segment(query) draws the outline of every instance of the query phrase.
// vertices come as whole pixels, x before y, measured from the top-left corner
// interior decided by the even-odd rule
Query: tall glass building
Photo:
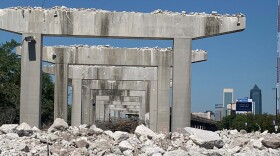
[[[253,89],[250,90],[250,100],[251,98],[254,103],[255,101],[255,114],[262,114],[262,96],[261,91],[255,83],[255,87],[254,85]]]
[[[233,89],[231,88],[224,88],[223,91],[223,117],[227,116],[227,105],[233,103]]]
[[[223,116],[223,104],[215,104],[215,121],[221,121]]]

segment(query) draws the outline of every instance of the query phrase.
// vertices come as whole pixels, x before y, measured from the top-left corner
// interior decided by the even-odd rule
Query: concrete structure
[[[121,116],[120,114],[121,111],[125,113],[123,114],[128,113],[139,114],[139,111],[141,103],[141,98],[137,97],[138,98],[132,97],[121,98],[117,98],[119,100],[111,100],[116,98],[116,96],[111,97],[107,96],[96,96],[96,118],[100,120],[108,120],[110,110],[113,110],[113,114],[111,116],[116,118],[120,118]],[[122,116],[123,119],[125,117],[123,116]],[[107,106],[107,111],[106,109]]]
[[[28,53],[36,52],[36,57],[30,57],[22,62],[21,97],[21,122],[26,122],[32,126],[40,126],[40,118],[36,118],[41,114],[39,110],[34,108],[39,105],[40,109],[41,70],[42,36],[62,36],[85,37],[103,37],[126,38],[161,39],[169,39],[174,41],[174,45],[173,60],[173,102],[172,131],[183,128],[190,125],[190,108],[191,56],[191,50],[192,40],[207,37],[231,33],[244,30],[245,28],[245,19],[242,15],[230,16],[222,16],[215,13],[211,15],[207,14],[191,15],[180,13],[170,13],[166,14],[162,13],[158,14],[157,12],[153,14],[147,13],[110,12],[93,9],[79,10],[75,9],[61,8],[46,9],[38,8],[17,8],[0,9],[0,29],[7,31],[23,34],[23,50],[22,54],[23,58],[28,58]],[[162,122],[166,122],[165,115],[167,108],[158,109],[164,116],[159,115],[159,119],[163,118]],[[31,70],[38,74],[33,78],[29,78]],[[36,43],[32,45],[27,42],[31,37]],[[162,87],[169,86],[169,84],[159,83],[158,87]],[[29,118],[23,114],[34,114],[34,118]],[[159,103],[169,100],[162,96]],[[164,71],[158,73],[164,75],[170,75]],[[159,95],[163,92],[167,92],[167,90],[159,90]],[[31,109],[22,109],[30,106]]]
[[[227,105],[233,103],[233,91],[235,91],[231,88],[224,88],[223,91],[223,107],[224,105],[223,110],[224,108],[223,113],[223,117],[224,117],[228,116],[227,111]]]
[[[83,92],[84,94],[82,102],[85,107],[87,107],[91,105],[90,103],[93,99],[93,101],[97,101],[96,96],[101,95],[106,96],[110,95],[119,96],[124,96],[141,97],[141,102],[140,117],[143,118],[145,113],[157,105],[157,98],[155,97],[151,97],[150,99],[150,93],[153,93],[157,90],[151,91],[150,90],[150,86],[153,86],[150,84],[155,82],[145,81],[117,81],[95,80],[84,80],[83,83]],[[93,120],[86,120],[88,121],[84,121],[84,123],[93,123]],[[91,89],[91,99],[90,97],[86,96],[90,91]],[[83,109],[86,110],[94,110],[92,109]],[[93,114],[90,111],[89,114]],[[154,112],[156,116],[156,114],[158,113]],[[88,113],[84,113],[82,114],[86,114]],[[106,90],[103,92],[101,91]],[[94,113],[93,115],[90,116],[94,116]]]
[[[207,111],[209,112],[193,112],[192,114],[200,117],[213,120],[213,115],[212,117],[211,112]]]
[[[68,77],[72,79],[73,92],[72,115],[72,125],[80,125],[81,123],[82,95],[81,90],[82,92],[82,85],[86,88],[91,89],[82,84],[82,81],[87,79],[92,80],[119,80],[142,81],[151,81],[150,90],[150,94],[154,96],[150,96],[150,108],[151,112],[150,119],[150,128],[156,131],[159,125],[158,121],[159,117],[157,117],[159,111],[157,110],[158,106],[158,89],[157,67],[126,67],[94,66],[87,66],[69,65],[69,70]],[[106,86],[103,84],[95,84],[94,86],[101,87],[98,89],[104,89]],[[170,96],[168,94],[164,96]],[[169,77],[168,82],[169,84]]]
[[[63,47],[43,47],[43,60],[50,63],[55,63],[55,69],[46,68],[45,70],[48,70],[48,73],[56,73],[56,77],[55,92],[55,110],[60,110],[55,112],[56,116],[62,117],[67,111],[67,83],[69,76],[67,79],[68,71],[68,65],[71,64],[90,64],[101,64],[108,65],[111,61],[111,65],[142,66],[158,66],[162,70],[164,64],[170,64],[170,67],[172,67],[170,61],[172,61],[171,56],[172,49],[168,48],[114,48],[106,46],[90,46],[92,47],[84,46],[67,47],[61,46]],[[192,50],[192,62],[194,63],[204,61],[207,59],[207,52],[202,50]],[[159,126],[159,129],[169,129],[169,126],[166,127],[167,123],[169,123],[169,119],[161,117],[165,126]],[[169,109],[169,101],[164,100],[166,101],[160,103]],[[20,47],[17,48],[17,53],[20,54]],[[116,60],[114,56],[120,56],[120,59]],[[157,118],[158,115],[155,114],[152,118]],[[172,79],[172,73],[170,73],[170,79]],[[87,119],[87,121],[83,121],[83,123],[89,123]],[[78,124],[78,121],[74,121],[72,122]],[[80,100],[75,97],[73,100]],[[161,113],[165,116],[169,114]],[[167,62],[160,61],[165,59]],[[151,127],[154,131],[158,131]],[[162,97],[161,94],[157,96]],[[155,122],[149,122],[152,124]],[[152,121],[154,119],[149,119]],[[167,93],[165,90],[165,94]],[[56,113],[60,112],[60,114]],[[161,90],[160,88],[157,89]]]

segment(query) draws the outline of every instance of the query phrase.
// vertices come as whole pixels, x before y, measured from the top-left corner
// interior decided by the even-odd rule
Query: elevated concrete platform
[[[29,8],[23,7],[21,8],[12,8],[0,9],[0,29],[22,34],[27,33],[33,33],[42,34],[48,36],[66,36],[89,37],[102,37],[125,38],[141,38],[162,39],[185,38],[193,38],[193,39],[236,32],[241,31],[245,29],[245,18],[241,15],[230,16],[226,15],[208,14],[193,15],[177,13],[171,13],[167,14],[161,13],[154,14],[150,13],[120,12],[114,12],[91,9],[84,10],[59,8],[46,9],[38,8]]]

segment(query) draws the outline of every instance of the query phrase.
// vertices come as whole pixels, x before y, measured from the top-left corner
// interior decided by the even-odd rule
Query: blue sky
[[[248,97],[251,89],[257,84],[262,91],[263,99],[263,111],[271,114],[275,114],[275,91],[271,88],[275,88],[276,74],[276,67],[277,17],[277,0],[168,0],[140,0],[142,1],[131,0],[45,0],[44,7],[49,8],[55,6],[65,6],[69,8],[92,8],[103,9],[113,11],[127,11],[150,12],[159,9],[172,11],[203,12],[209,13],[216,11],[221,14],[229,14],[242,13],[246,15],[247,21],[247,27],[245,31],[237,33],[197,40],[193,41],[193,49],[204,49],[208,51],[208,61],[192,65],[192,112],[210,110],[214,110],[214,105],[222,102],[222,94],[223,88],[234,88],[234,98],[239,98]],[[90,45],[103,44],[108,44],[112,46],[125,47],[172,47],[172,41],[149,40],[106,39],[89,39],[53,37],[44,37],[44,45],[61,45],[84,44]],[[0,0],[0,8],[19,6],[42,6],[44,0]],[[19,43],[21,40],[21,36],[14,34],[0,31],[0,42],[8,41],[15,38]]]

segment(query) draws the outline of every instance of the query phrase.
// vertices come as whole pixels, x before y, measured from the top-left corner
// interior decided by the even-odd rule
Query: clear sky
[[[231,14],[242,13],[246,15],[247,21],[247,26],[246,31],[193,41],[193,49],[203,49],[208,51],[208,61],[192,65],[192,112],[210,110],[214,110],[214,105],[222,102],[222,96],[223,88],[234,88],[234,98],[239,98],[248,97],[252,88],[257,84],[262,91],[263,103],[263,111],[271,114],[275,114],[275,90],[274,90],[276,78],[276,67],[277,17],[277,0],[140,0],[59,0],[45,0],[44,7],[49,8],[55,6],[65,6],[69,8],[94,8],[114,11],[126,11],[151,12],[158,9],[181,12],[181,11],[194,12],[204,12],[209,13],[216,11],[221,14]],[[44,37],[44,45],[62,45],[85,44],[90,45],[103,44],[120,47],[172,47],[172,41],[164,41],[113,39],[102,39],[58,38]],[[44,0],[0,0],[0,8],[19,6],[42,6]],[[21,36],[14,34],[0,31],[0,42],[8,41],[14,39],[21,43]]]

